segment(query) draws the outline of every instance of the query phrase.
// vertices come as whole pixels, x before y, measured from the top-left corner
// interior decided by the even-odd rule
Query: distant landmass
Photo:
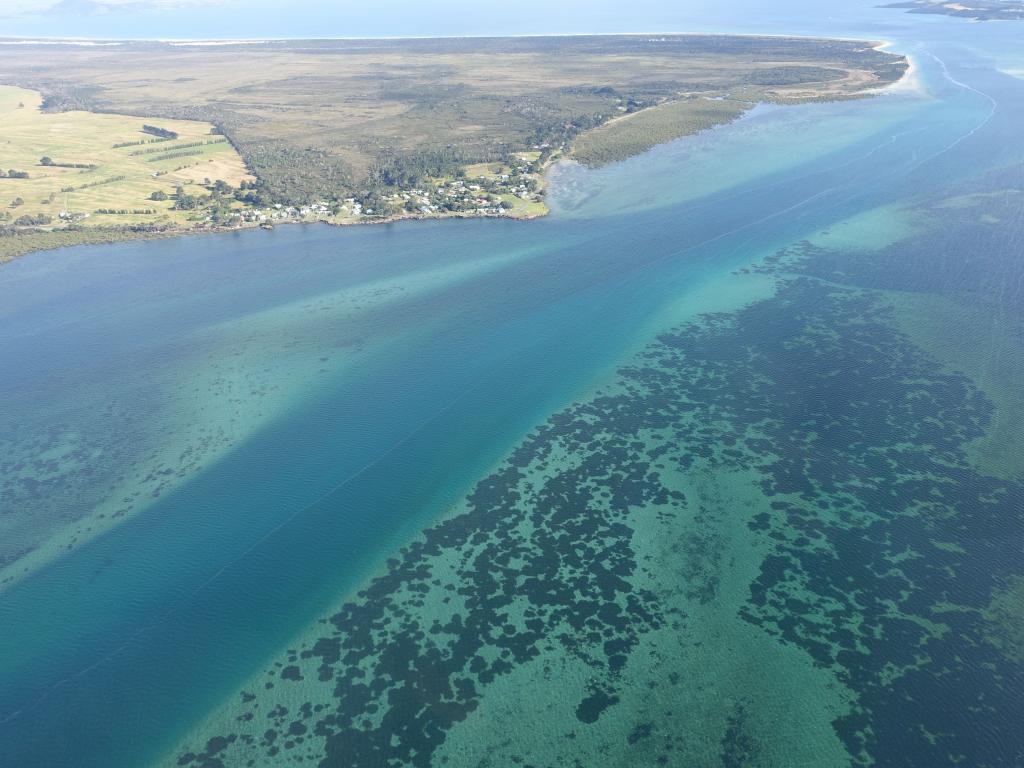
[[[974,20],[1024,20],[1024,0],[968,0],[964,2],[946,2],[942,0],[910,0],[890,4],[883,7],[908,9],[912,13],[949,15]]]

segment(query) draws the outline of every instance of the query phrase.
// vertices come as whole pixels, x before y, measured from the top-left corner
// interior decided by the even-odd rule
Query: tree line
[[[177,139],[179,135],[177,132],[167,129],[147,124],[142,125],[142,132],[165,139]]]
[[[55,167],[79,169],[93,169],[97,167],[95,164],[81,163],[56,162],[48,156],[43,156],[40,160],[40,165],[46,167]]]

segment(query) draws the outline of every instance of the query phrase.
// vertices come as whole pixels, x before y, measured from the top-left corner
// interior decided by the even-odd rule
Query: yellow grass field
[[[61,213],[73,214],[83,226],[147,224],[189,225],[194,212],[172,210],[173,200],[153,201],[149,196],[159,190],[171,196],[178,185],[202,184],[205,179],[222,180],[236,187],[244,180],[252,180],[240,156],[225,138],[211,133],[213,126],[206,122],[157,119],[76,111],[50,114],[41,110],[41,96],[38,92],[10,86],[0,86],[0,170],[28,172],[29,179],[0,177],[0,218],[10,222],[24,216],[50,215],[55,226],[61,222]],[[179,133],[176,140],[154,142],[155,137],[141,131],[145,123]],[[150,210],[154,213],[100,214],[103,209],[138,211]],[[49,167],[40,163],[44,155],[56,164]],[[87,168],[58,167],[62,164],[92,166]],[[18,197],[23,201],[19,206],[11,205]],[[201,146],[184,146],[201,142]]]

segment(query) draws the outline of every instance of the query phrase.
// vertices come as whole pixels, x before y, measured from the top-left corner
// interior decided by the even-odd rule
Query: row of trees
[[[80,169],[92,169],[98,167],[94,164],[82,163],[57,163],[48,156],[43,156],[40,160],[40,165],[46,167],[56,167]]]
[[[177,132],[167,129],[151,125],[145,124],[141,127],[143,132],[152,135],[165,139],[177,139],[179,135]]]
[[[152,139],[146,139],[116,143],[111,147],[114,149],[124,148],[134,146],[165,142],[172,139],[167,138],[156,138]]]
[[[29,178],[29,173],[26,171],[21,171],[14,169],[10,169],[6,171],[0,169],[0,178],[25,179]]]
[[[173,152],[180,150],[188,149],[218,144],[226,143],[226,139],[220,139],[196,141],[177,144],[172,147],[165,147],[161,146],[145,148],[140,150],[132,151],[128,156],[140,156],[149,154]]]
[[[203,150],[199,149],[184,149],[180,151],[171,151],[164,154],[156,155],[147,159],[146,161],[152,163],[192,156],[201,155]]]

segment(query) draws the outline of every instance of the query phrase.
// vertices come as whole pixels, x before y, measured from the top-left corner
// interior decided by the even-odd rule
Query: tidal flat
[[[0,357],[13,362],[0,395],[3,466],[5,579],[0,602],[0,740],[4,761],[17,766],[359,766],[1016,766],[1022,744],[1024,475],[1019,425],[1024,348],[1023,81],[1008,75],[1014,37],[995,28],[876,9],[869,18],[899,27],[897,50],[913,50],[920,87],[868,100],[756,109],[740,120],[602,168],[564,167],[551,179],[552,216],[526,225],[503,221],[411,222],[372,229],[307,227],[70,249],[20,259],[0,269]],[[72,549],[18,573],[19,549],[78,537]],[[97,510],[138,491],[131,512],[90,534]],[[174,442],[219,432],[195,452]]]

